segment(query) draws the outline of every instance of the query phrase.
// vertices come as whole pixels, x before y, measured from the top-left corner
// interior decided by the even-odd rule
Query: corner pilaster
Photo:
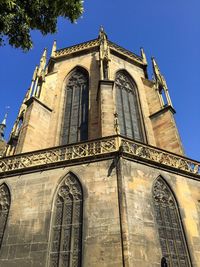
[[[115,113],[114,104],[114,100],[113,91],[114,81],[108,80],[100,80],[99,83],[98,100],[100,117],[101,131],[101,136],[103,137],[116,134],[115,133],[114,124],[115,120],[114,113]]]

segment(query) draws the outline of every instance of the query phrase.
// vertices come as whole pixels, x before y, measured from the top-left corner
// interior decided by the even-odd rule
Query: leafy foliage
[[[51,33],[55,33],[57,30],[57,18],[60,16],[68,19],[72,22],[74,22],[80,17],[83,12],[83,0],[0,0],[0,47],[4,44],[7,37],[9,44],[17,48],[21,48],[24,50],[29,50],[32,46],[32,42],[30,32],[30,30],[38,29],[44,35]]]

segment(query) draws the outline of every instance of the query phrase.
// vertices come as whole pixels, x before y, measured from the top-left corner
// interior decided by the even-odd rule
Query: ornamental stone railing
[[[128,140],[124,138],[122,138],[121,146],[123,150],[123,152],[129,155],[130,156],[135,156],[141,159],[156,163],[160,165],[167,166],[177,170],[180,170],[191,174],[195,174],[200,176],[200,162],[194,161],[182,156],[177,155],[157,148],[143,144],[133,141]]]
[[[177,155],[151,146],[140,143],[118,135],[117,135],[80,143],[62,146],[48,149],[30,152],[7,157],[0,158],[0,176],[6,175],[12,173],[29,170],[33,168],[49,168],[61,164],[67,164],[76,161],[80,161],[82,162],[95,160],[97,158],[103,158],[110,157],[114,154],[121,156],[127,157],[133,160],[144,161],[150,164],[172,169],[177,172],[182,172],[200,177],[200,162],[194,161],[182,156]]]

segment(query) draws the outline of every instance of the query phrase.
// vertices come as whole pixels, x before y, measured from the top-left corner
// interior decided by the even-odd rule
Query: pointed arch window
[[[161,176],[156,181],[153,188],[153,193],[154,203],[156,218],[158,229],[161,248],[162,252],[162,256],[166,258],[169,267],[189,267],[191,266],[189,254],[184,233],[179,212],[176,200],[173,193],[167,184]]]
[[[139,110],[138,98],[136,90],[136,86],[135,84],[128,74],[124,71],[119,71],[116,75],[115,83],[116,93],[116,107],[118,116],[120,131],[121,134],[130,138],[134,139],[138,141],[144,141],[141,118]]]
[[[61,144],[75,143],[76,142],[86,140],[88,139],[88,103],[89,95],[88,84],[89,86],[88,79],[88,73],[84,69],[76,67],[69,76],[65,90],[64,110],[63,123],[61,138]]]
[[[11,199],[10,196],[10,192],[8,186],[6,184],[2,184],[0,187],[0,248],[1,248],[3,240],[3,238],[5,230],[8,217],[10,206]]]
[[[52,225],[50,250],[49,265],[51,267],[81,267],[81,258],[82,236],[82,214],[83,210],[82,205],[83,199],[82,188],[80,182],[74,174],[70,173],[67,176],[61,184],[58,190],[55,201],[53,212],[53,218]]]

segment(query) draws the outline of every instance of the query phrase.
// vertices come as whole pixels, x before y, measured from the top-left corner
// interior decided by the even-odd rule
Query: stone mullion
[[[158,204],[160,212],[161,220],[162,221],[161,226],[163,229],[165,233],[165,240],[168,253],[168,257],[169,255],[168,259],[170,262],[171,267],[172,265],[171,258],[171,254],[170,252],[172,251],[170,251],[168,239],[167,234],[167,228],[165,223],[165,219],[163,213],[163,208],[166,208],[161,204],[163,203],[160,203]],[[162,250],[162,247],[161,248]]]
[[[178,232],[179,237],[182,247],[184,251],[183,250],[184,255],[184,259],[185,259],[186,266],[190,266],[188,261],[188,257],[186,245],[185,241],[183,237],[184,236],[183,234],[182,227],[178,227],[179,225],[181,226],[181,222],[179,216],[178,217],[178,212],[176,207],[174,207],[175,211],[174,213],[176,217],[177,224],[177,229],[176,229]],[[177,241],[176,237],[174,237],[176,250],[177,251],[179,266],[182,267],[181,264],[179,254],[180,256],[179,252],[179,249],[177,247]],[[184,253],[185,250],[186,253]],[[181,231],[181,236],[180,234]]]
[[[138,130],[139,137],[139,141],[143,141],[144,139],[143,133],[142,130],[142,121],[140,113],[139,104],[138,97],[137,99],[136,91],[133,98],[134,104],[136,117],[136,121]]]
[[[58,253],[59,257],[58,255],[58,267],[62,267],[62,252],[61,254],[62,250],[62,246],[63,242],[62,243],[63,235],[63,227],[64,211],[64,201],[63,199],[62,206],[62,215],[61,219],[60,232],[59,244]]]
[[[80,83],[78,90],[79,90],[79,101],[78,112],[78,116],[77,129],[78,127],[77,132],[77,141],[80,141],[81,139],[81,125],[82,121],[81,114],[81,108],[82,98],[83,88],[83,84]]]
[[[73,247],[72,266],[74,267],[78,267],[80,266],[81,258],[81,249],[80,244],[81,246],[82,232],[82,201],[78,200],[74,201],[74,208],[73,227],[74,233],[73,238],[74,236],[73,243]]]
[[[73,267],[73,251],[74,235],[74,204],[75,206],[74,199],[74,195],[73,197],[72,205],[71,218],[72,218],[71,221],[71,236],[70,245],[69,260],[69,267]]]
[[[173,237],[173,241],[176,253],[176,257],[179,267],[181,267],[180,263],[179,254],[177,249],[176,238],[174,231],[177,230],[178,230],[178,226],[177,225],[176,229],[174,229],[171,218],[170,214],[170,210],[169,209],[171,209],[168,205],[168,214],[169,220],[171,224],[171,230]],[[175,206],[174,208],[176,209]]]
[[[123,134],[124,128],[124,124],[123,111],[122,102],[121,91],[119,87],[119,86],[116,85],[116,110],[118,115],[119,123],[119,129],[121,134]],[[120,103],[121,101],[121,105]],[[123,126],[123,130],[122,128]]]
[[[65,227],[66,229],[65,222],[65,218],[67,217],[66,206],[66,200],[64,200],[63,205],[62,216],[61,233],[60,239],[59,256],[59,262],[58,266],[61,267],[63,267],[63,264],[65,257],[66,252],[64,250],[64,244],[66,236],[65,235]],[[68,267],[67,263],[65,266],[66,267]]]
[[[62,203],[58,205],[56,205],[53,226],[52,233],[53,231],[53,237],[51,241],[51,245],[50,260],[50,266],[55,266],[55,261],[54,263],[55,256],[56,254],[56,266],[60,267],[59,266],[60,256],[60,242],[61,238],[62,224],[63,208],[63,201]],[[60,209],[61,215],[61,219],[60,224],[57,224],[57,218],[59,221],[58,210],[59,212],[58,206],[59,206],[61,205],[61,211]],[[54,251],[55,247],[53,246],[56,246],[56,251]],[[57,232],[58,229],[58,234]]]
[[[127,100],[129,108],[130,120],[131,124],[132,136],[133,140],[135,138],[134,133],[133,116],[132,118],[133,115],[131,111],[131,106],[129,94],[131,94],[133,93],[127,90]]]
[[[71,90],[71,94],[70,109],[69,119],[68,130],[67,142],[68,144],[70,140],[70,136],[71,122],[72,112],[73,104],[74,92],[74,88],[73,86]]]
[[[175,250],[175,253],[177,254],[175,254],[177,262],[179,267],[181,267],[180,264],[179,260],[179,256],[176,245],[176,238],[174,233],[174,229],[173,227],[171,218],[169,208],[170,210],[169,204],[166,209],[168,218],[170,222],[171,226],[169,226],[169,229],[172,235],[172,238],[174,239],[172,239]],[[173,257],[171,257],[172,259],[172,264],[173,262]],[[171,253],[171,255],[175,255],[173,254]]]
[[[124,90],[120,84],[119,90],[120,92],[121,101],[122,105],[121,103],[122,110],[121,108],[123,120],[124,130],[125,136],[127,136],[126,124],[125,115],[124,105],[123,96],[123,90]]]

